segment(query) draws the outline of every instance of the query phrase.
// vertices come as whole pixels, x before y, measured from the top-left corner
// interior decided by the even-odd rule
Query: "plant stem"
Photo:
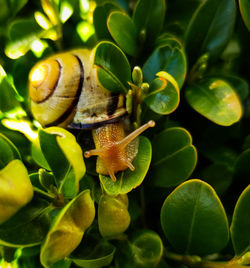
[[[202,260],[201,258],[197,256],[193,256],[181,255],[170,252],[167,252],[165,256],[169,259],[183,264],[191,268],[240,268],[247,267],[237,263],[237,260],[233,259],[229,261],[225,262],[215,262]]]
[[[48,193],[42,190],[37,187],[33,186],[34,193],[38,195],[40,197],[50,202],[54,202],[55,200],[55,196]]]

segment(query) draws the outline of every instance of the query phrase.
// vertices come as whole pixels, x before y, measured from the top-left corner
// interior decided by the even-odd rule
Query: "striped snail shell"
[[[81,49],[54,55],[37,63],[32,69],[29,76],[29,93],[31,101],[31,110],[35,119],[40,122],[42,126],[46,127],[53,126],[67,127],[81,129],[92,129],[93,137],[96,148],[84,153],[85,157],[98,156],[97,161],[96,169],[98,173],[110,176],[113,181],[116,181],[116,173],[129,168],[134,171],[132,162],[136,155],[138,150],[137,143],[133,140],[141,133],[148,128],[154,126],[154,122],[150,121],[133,132],[128,135],[125,132],[123,123],[121,119],[127,115],[125,96],[121,94],[114,94],[102,87],[97,78],[97,70],[93,63],[93,58],[94,52],[84,49]]]
[[[125,106],[125,96],[111,93],[102,87],[97,78],[97,70],[93,65],[93,59],[92,52],[86,49],[80,49],[72,51],[54,55],[37,63],[32,69],[29,76],[29,93],[31,101],[31,110],[36,120],[40,122],[45,127],[58,125],[62,127],[81,128],[87,128],[91,129],[109,122],[115,122],[127,114]]]

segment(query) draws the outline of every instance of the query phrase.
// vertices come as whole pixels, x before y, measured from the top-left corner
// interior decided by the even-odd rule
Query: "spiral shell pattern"
[[[122,95],[113,94],[102,87],[97,78],[97,70],[93,63],[93,57],[91,51],[83,49],[57,54],[47,59],[38,62],[31,70],[29,76],[29,93],[31,101],[31,110],[36,120],[46,127],[56,125],[63,127],[67,127],[69,125],[74,128],[94,128],[106,123],[117,121],[126,114],[125,101],[125,97]]]

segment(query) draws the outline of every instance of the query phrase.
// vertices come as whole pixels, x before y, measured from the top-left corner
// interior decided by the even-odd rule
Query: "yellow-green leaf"
[[[12,161],[4,168],[0,172],[0,225],[14,215],[17,211],[28,203],[32,199],[33,195],[33,190],[32,185],[29,178],[28,173],[25,167],[21,161],[16,159]]]
[[[94,219],[95,213],[95,209],[93,200],[91,198],[89,190],[85,190],[72,200],[61,210],[56,219],[50,230],[44,243],[41,249],[41,262],[45,267],[49,267],[53,264],[68,256],[80,243],[86,230],[92,223]]]
[[[75,137],[71,133],[64,129],[56,127],[52,127],[46,130],[50,133],[57,134],[57,141],[60,147],[68,160],[72,166],[74,170],[75,175],[78,181],[79,180],[84,176],[86,170],[84,162],[83,157],[82,151],[80,146],[76,141]]]
[[[56,178],[59,189],[65,196],[70,198],[74,197],[77,193],[79,188],[79,181],[84,175],[86,170],[81,148],[72,134],[66,130],[58,127],[51,127],[46,129],[39,131],[39,139],[42,152],[48,162],[49,166],[53,173]]]
[[[217,124],[225,126],[229,126],[239,121],[242,115],[242,106],[240,100],[238,96],[232,87],[224,81],[220,79],[214,78],[207,78],[195,84],[189,86],[186,91],[186,98],[189,104],[198,112],[210,120]]]
[[[128,227],[130,223],[130,216],[128,210],[128,199],[127,195],[119,195],[115,197],[114,197],[107,195],[103,195],[100,199],[99,203],[98,212],[98,220],[99,230],[102,236],[105,237],[111,237],[119,234],[124,232]]]

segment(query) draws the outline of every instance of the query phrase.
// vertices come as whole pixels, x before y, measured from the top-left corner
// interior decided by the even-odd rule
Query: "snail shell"
[[[98,156],[96,169],[98,173],[110,176],[113,181],[116,181],[115,173],[129,168],[134,171],[132,162],[137,153],[138,144],[135,140],[136,137],[148,128],[154,126],[154,122],[150,121],[126,136],[123,123],[120,122],[121,118],[127,115],[125,96],[120,94],[114,94],[102,87],[97,78],[97,69],[94,65],[93,57],[94,52],[84,49],[81,49],[54,55],[37,63],[32,69],[29,76],[29,93],[31,101],[31,110],[35,119],[41,123],[45,127],[53,126],[68,127],[82,129],[92,129],[96,149],[84,152],[85,157]]]
[[[37,63],[32,69],[29,76],[29,93],[31,100],[31,110],[35,119],[41,123],[45,127],[57,125],[62,127],[81,128],[95,128],[107,123],[112,123],[118,121],[127,114],[125,106],[125,97],[120,94],[114,94],[104,89],[98,81],[97,74],[97,69],[93,64],[93,53],[86,49],[81,49],[54,55]]]

